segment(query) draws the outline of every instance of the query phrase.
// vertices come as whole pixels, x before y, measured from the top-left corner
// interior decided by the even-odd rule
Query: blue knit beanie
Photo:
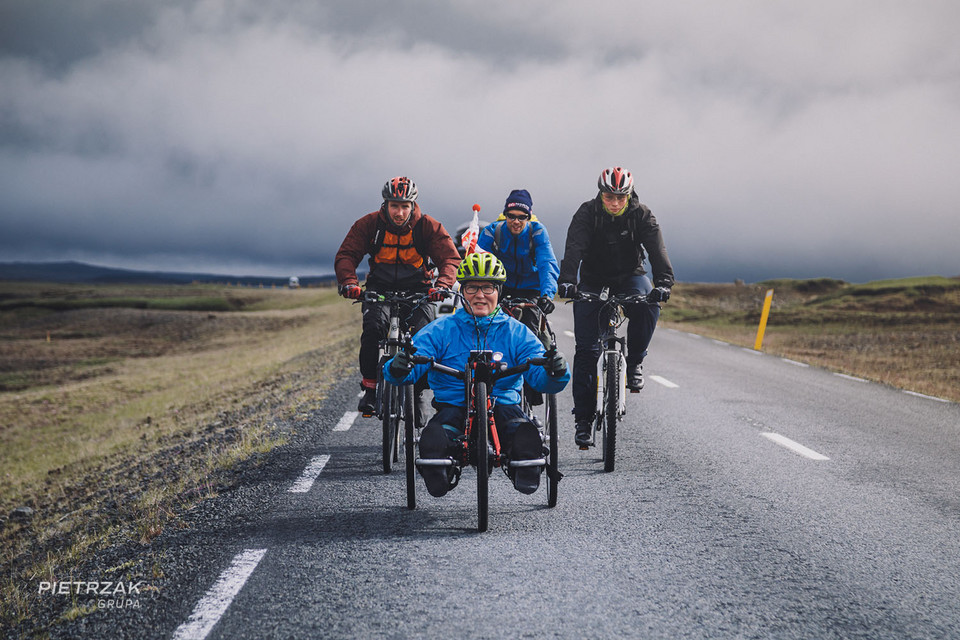
[[[506,200],[503,212],[505,213],[509,210],[516,210],[523,211],[532,217],[532,199],[528,191],[524,189],[512,190]]]

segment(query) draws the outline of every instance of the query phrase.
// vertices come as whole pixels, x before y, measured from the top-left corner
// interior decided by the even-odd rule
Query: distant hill
[[[289,280],[285,277],[265,276],[233,276],[218,274],[129,270],[92,265],[73,261],[32,263],[24,262],[0,263],[0,280],[69,283],[100,283],[173,284],[208,283],[224,283],[250,285],[271,285],[286,286]],[[327,276],[299,276],[300,286],[310,286],[334,284],[336,278],[332,275]]]

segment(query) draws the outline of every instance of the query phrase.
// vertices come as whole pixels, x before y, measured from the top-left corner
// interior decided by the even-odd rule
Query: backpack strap
[[[419,255],[423,258],[425,263],[428,261],[426,242],[423,236],[423,228],[424,216],[421,216],[413,227],[412,231],[413,235],[412,242],[414,247]],[[370,244],[369,253],[376,256],[382,246],[384,241],[386,230],[386,224],[382,216],[377,216],[376,230]]]

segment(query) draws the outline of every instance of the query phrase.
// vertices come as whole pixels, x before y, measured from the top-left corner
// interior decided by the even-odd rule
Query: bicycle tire
[[[609,352],[605,355],[606,359],[605,419],[603,445],[604,472],[612,472],[615,467],[616,433],[620,396],[620,361],[619,354],[615,352]]]
[[[488,427],[487,386],[485,382],[477,382],[475,396],[476,410],[474,427],[477,435],[476,442],[478,517],[478,532],[484,532],[488,529],[489,481]]]
[[[391,474],[393,463],[397,458],[397,440],[399,421],[399,388],[386,382],[384,388],[384,398],[382,418],[382,444],[383,470],[385,474]]]
[[[406,468],[405,467],[407,502],[407,509],[412,510],[416,509],[416,475],[415,466],[416,454],[415,450],[416,444],[416,430],[414,404],[414,393],[412,385],[407,385],[404,389],[404,448]]]
[[[548,507],[555,507],[557,503],[559,478],[558,451],[558,432],[557,399],[555,394],[546,394],[545,399],[545,427],[548,439],[548,449],[549,455],[547,467],[547,499]]]

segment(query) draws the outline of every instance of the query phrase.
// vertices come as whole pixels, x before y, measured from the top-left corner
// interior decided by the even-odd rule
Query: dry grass
[[[765,290],[774,288],[774,301],[763,340],[762,351],[925,394],[960,402],[960,279],[931,277],[851,285],[836,280],[774,281],[752,285],[679,284],[662,316],[665,325],[752,348],[755,343]]]
[[[36,511],[28,523],[3,518],[0,534],[0,557],[5,577],[0,619],[14,624],[29,619],[34,611],[37,580],[62,579],[98,549],[118,539],[148,543],[167,526],[178,526],[179,515],[198,501],[215,495],[229,481],[226,469],[286,442],[286,432],[276,427],[279,420],[294,422],[318,407],[331,378],[355,357],[358,334],[356,309],[338,299],[332,290],[248,290],[211,287],[0,287],[0,378],[8,390],[0,393],[0,515],[24,505]],[[160,308],[112,306],[117,299],[175,301]],[[196,307],[234,309],[227,312],[177,310]]]

